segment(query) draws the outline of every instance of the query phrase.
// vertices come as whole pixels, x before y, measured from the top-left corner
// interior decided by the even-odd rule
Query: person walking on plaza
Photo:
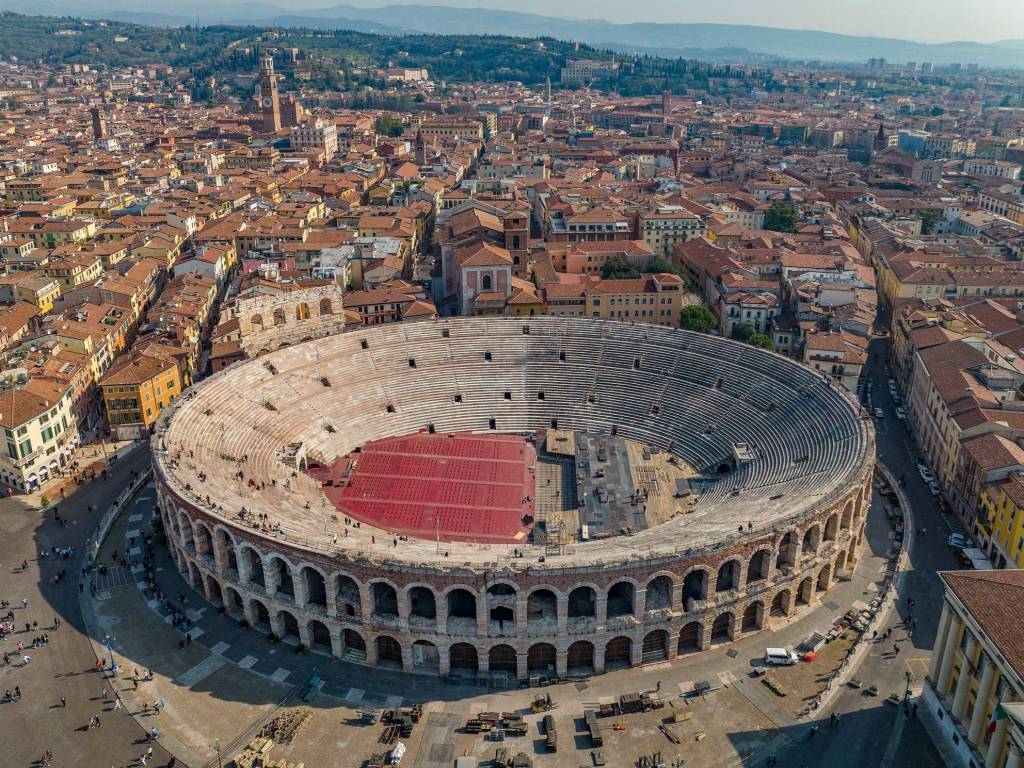
[[[116,698],[113,710],[116,711],[122,708],[122,704],[120,698]]]
[[[60,699],[61,706],[62,708],[66,708],[66,700],[64,696],[61,696]]]

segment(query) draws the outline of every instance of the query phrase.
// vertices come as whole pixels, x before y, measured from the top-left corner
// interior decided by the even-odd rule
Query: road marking
[[[128,523],[134,523],[141,522],[143,519],[143,514],[136,514],[128,516]],[[129,533],[125,535],[131,535],[131,532],[127,532]]]
[[[129,557],[134,557],[142,554],[142,548],[137,546],[131,548],[128,552]]]
[[[205,633],[203,629],[196,627],[194,627],[187,632],[190,634],[193,640],[197,639]]]
[[[404,700],[402,696],[394,695],[388,696],[385,700],[385,708],[393,708],[400,707]]]
[[[222,657],[216,656],[210,656],[205,659],[190,669],[185,672],[176,679],[174,683],[190,688],[203,680],[221,667],[226,663]]]
[[[125,534],[126,538],[138,538],[140,535],[140,531],[137,529],[128,530]]]
[[[202,618],[205,608],[200,608],[196,609],[190,609],[186,611],[186,617],[193,622],[197,621]]]
[[[345,695],[344,700],[351,705],[358,705],[362,700],[365,694],[364,690],[354,688],[350,688]]]
[[[140,591],[144,590],[148,587],[147,586],[146,582],[142,581],[138,581],[140,582],[136,582],[136,586]]]
[[[271,674],[270,679],[275,682],[282,683],[290,674],[289,670],[282,668],[278,668],[275,672]]]
[[[218,655],[222,655],[231,647],[227,642],[220,641],[210,649],[212,654]]]
[[[240,668],[245,669],[249,669],[257,663],[258,659],[250,655],[245,655],[237,664]]]

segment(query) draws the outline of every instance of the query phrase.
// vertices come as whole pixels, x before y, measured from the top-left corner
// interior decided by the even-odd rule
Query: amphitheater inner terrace
[[[162,520],[176,565],[209,601],[258,630],[345,660],[432,674],[504,677],[588,675],[619,667],[674,659],[764,628],[812,603],[851,573],[862,546],[874,455],[874,430],[859,404],[825,377],[778,355],[725,339],[670,329],[594,320],[543,318],[462,318],[376,327],[283,346],[205,380],[162,415],[154,443],[154,465]]]

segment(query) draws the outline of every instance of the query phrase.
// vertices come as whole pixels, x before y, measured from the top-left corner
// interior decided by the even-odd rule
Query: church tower
[[[671,112],[671,91],[669,85],[669,80],[667,76],[664,81],[661,99],[661,110],[663,117],[663,121],[667,121],[668,117]]]
[[[876,154],[884,150],[888,147],[888,140],[885,133],[883,124],[879,122],[878,130],[874,139],[872,148],[872,152]]]
[[[415,139],[415,163],[422,168],[422,167],[426,165],[426,154],[425,141],[421,129],[418,128]]]
[[[265,55],[262,59],[259,80],[261,95],[261,108],[263,120],[263,131],[269,133],[278,131],[282,128],[280,108],[280,101],[277,88],[277,80],[274,70],[273,58],[269,55]]]

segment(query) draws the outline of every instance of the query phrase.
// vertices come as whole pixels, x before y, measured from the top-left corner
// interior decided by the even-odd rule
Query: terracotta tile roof
[[[981,571],[968,570],[939,573],[948,588],[971,614],[982,630],[1018,676],[1024,676],[1024,634],[1020,626],[1020,618],[1024,613],[1024,570],[1003,570]]]

